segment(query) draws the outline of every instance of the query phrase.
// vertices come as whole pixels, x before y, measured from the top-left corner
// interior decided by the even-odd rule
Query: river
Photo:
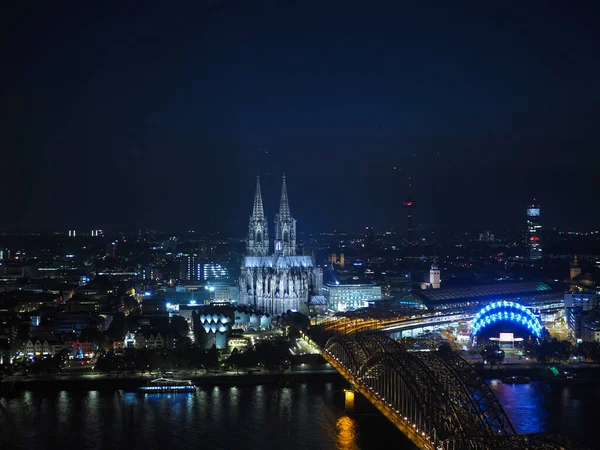
[[[23,449],[99,449],[118,448],[151,450],[200,448],[215,449],[310,449],[363,450],[380,449],[387,443],[393,443],[396,449],[412,449],[412,444],[380,414],[368,406],[357,404],[357,413],[348,416],[344,411],[342,383],[297,383],[286,387],[275,385],[205,387],[192,394],[160,394],[140,395],[132,392],[64,391],[43,394],[26,391],[14,398],[0,400],[0,448]],[[578,387],[551,388],[543,382],[527,385],[504,385],[496,380],[490,382],[518,432],[565,432],[580,439],[588,439],[595,432],[593,418],[597,407],[595,402],[600,396],[600,390]]]

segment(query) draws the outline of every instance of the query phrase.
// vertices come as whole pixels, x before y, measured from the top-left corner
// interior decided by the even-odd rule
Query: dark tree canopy
[[[174,315],[170,320],[170,332],[175,335],[183,337],[187,337],[189,332],[189,327],[187,321],[184,317],[178,315]]]

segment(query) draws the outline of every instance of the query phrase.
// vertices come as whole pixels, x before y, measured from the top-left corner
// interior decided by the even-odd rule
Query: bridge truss
[[[477,375],[473,367],[459,356],[451,352],[408,352],[396,341],[384,335],[360,333],[329,338],[324,348],[323,356],[374,405],[420,448],[457,450],[462,449],[477,449],[546,448],[530,443],[525,436],[516,435],[512,425],[497,399],[486,383]]]

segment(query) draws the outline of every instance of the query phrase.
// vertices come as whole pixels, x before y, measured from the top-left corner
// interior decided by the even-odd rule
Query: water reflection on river
[[[357,413],[349,416],[343,410],[344,403],[343,384],[330,383],[304,384],[287,387],[277,386],[209,387],[192,394],[156,394],[142,395],[124,392],[57,392],[44,394],[24,392],[17,398],[0,400],[0,448],[23,449],[61,449],[70,448],[93,449],[121,448],[150,450],[155,449],[203,448],[212,449],[309,449],[364,450],[379,449],[390,443],[397,449],[413,449],[409,441],[363,399],[357,398]],[[519,433],[547,432],[568,434],[583,440],[593,447],[595,443],[590,442],[598,427],[594,421],[597,400],[600,396],[600,387],[558,387],[539,382],[519,385],[506,385],[497,380],[491,380],[490,384]]]
[[[409,449],[413,446],[382,416],[375,411],[366,410],[351,417],[345,414],[342,386],[333,383],[313,384],[304,383],[287,387],[273,386],[213,387],[199,390],[192,394],[159,394],[139,395],[135,393],[109,392],[62,392],[47,394],[24,392],[17,398],[0,401],[0,448],[22,449],[39,448],[63,449],[68,448],[96,449],[119,448],[151,450],[156,449],[204,448],[213,449],[327,449],[352,450],[381,448],[383,442],[392,442],[398,449]]]
[[[597,436],[598,424],[596,413],[600,396],[600,386],[596,385],[589,386],[583,385],[559,386],[537,381],[529,384],[504,384],[498,380],[489,380],[489,384],[501,403],[518,433],[543,433],[563,434],[576,438],[593,447],[597,445],[593,437]]]

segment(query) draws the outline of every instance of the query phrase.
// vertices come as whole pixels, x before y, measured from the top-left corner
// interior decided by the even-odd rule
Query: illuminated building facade
[[[345,258],[344,253],[340,253],[339,256],[335,253],[333,253],[328,259],[328,261],[332,264],[338,265],[342,268],[344,268],[345,264]]]
[[[540,209],[539,205],[531,204],[527,209],[527,240],[529,253],[528,255],[531,260],[536,260],[542,258],[541,235],[540,237],[541,227],[539,223]]]
[[[239,295],[239,286],[222,283],[216,283],[208,286],[209,290],[211,293],[211,302],[226,303],[237,302]]]
[[[257,181],[253,212],[250,218],[245,257],[242,263],[240,281],[240,303],[248,305],[265,313],[273,315],[281,315],[289,310],[298,311],[303,304],[307,306],[310,296],[320,295],[323,277],[321,268],[316,267],[312,256],[296,256],[296,220],[291,216],[287,193],[286,181],[284,175],[279,211],[275,220],[275,237],[273,254],[269,255],[270,251],[266,221],[263,206],[259,179]]]
[[[208,286],[193,285],[195,286],[177,286],[173,288],[171,287],[166,288],[164,296],[166,303],[166,308],[169,312],[177,309],[181,305],[202,305],[208,303],[211,298],[211,292]],[[146,303],[147,299],[143,302]]]
[[[201,280],[201,265],[198,258],[195,254],[186,254],[181,256],[180,263],[180,268],[179,279],[186,281],[196,281]]]
[[[382,292],[381,287],[373,283],[357,284],[348,284],[328,283],[323,286],[323,294],[327,301],[327,309],[335,311],[341,311],[353,310],[364,307],[368,307],[370,302],[376,301],[382,299]]]
[[[592,293],[568,293],[564,295],[565,318],[569,331],[569,336],[572,341],[579,343],[583,341],[583,326],[586,321],[587,317],[596,306],[596,296]]]
[[[155,280],[157,281],[162,279],[162,273],[155,267],[151,265],[145,267],[142,271],[142,275],[144,280]]]
[[[213,280],[222,280],[227,279],[229,274],[227,268],[217,263],[203,263],[202,266],[202,277],[204,281]]]
[[[600,315],[596,314],[591,314],[583,321],[582,325],[582,329],[581,338],[582,342],[593,342],[600,343]]]

